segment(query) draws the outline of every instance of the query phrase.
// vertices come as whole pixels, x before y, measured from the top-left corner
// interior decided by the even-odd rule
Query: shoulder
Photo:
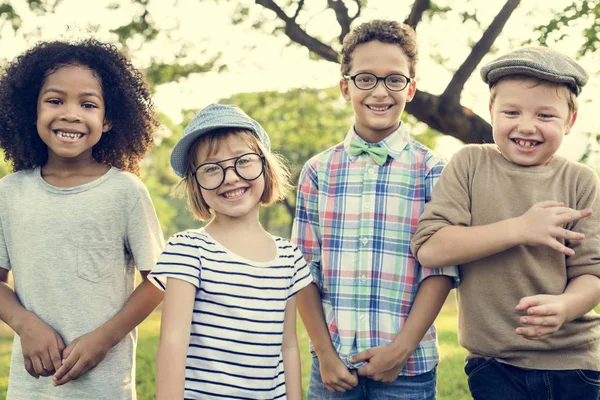
[[[179,232],[170,237],[168,241],[169,244],[178,243],[184,243],[196,246],[205,245],[215,245],[215,241],[209,235],[205,233],[203,229],[191,229]]]
[[[315,155],[308,160],[304,165],[304,169],[311,169],[316,170],[333,162],[341,152],[345,151],[344,148],[343,141]]]
[[[427,173],[434,169],[442,169],[446,165],[447,161],[443,157],[433,150],[413,138],[410,138],[407,145],[409,150],[412,154],[417,163],[423,166]]]
[[[468,166],[472,168],[475,165],[490,163],[495,163],[494,158],[500,155],[495,145],[491,144],[468,144],[463,147],[451,157],[449,164],[456,164]]]
[[[578,162],[567,159],[561,156],[555,156],[559,158],[560,163],[557,169],[557,174],[560,169],[564,170],[565,179],[575,184],[577,189],[581,189],[596,190],[599,186],[600,182],[598,172],[589,166]]]
[[[31,181],[35,179],[34,173],[35,169],[30,169],[26,170],[22,170],[17,172],[11,173],[1,178],[0,179],[0,192],[9,192],[15,189],[22,187],[22,184],[27,181]]]

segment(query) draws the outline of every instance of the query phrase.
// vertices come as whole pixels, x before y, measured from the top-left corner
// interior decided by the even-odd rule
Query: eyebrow
[[[62,90],[54,88],[47,88],[40,94],[53,93],[57,93],[63,95],[67,94],[66,93],[66,92]],[[95,92],[83,92],[78,95],[81,97],[89,97],[89,96],[98,98],[100,100],[102,99],[101,95],[100,95]]]

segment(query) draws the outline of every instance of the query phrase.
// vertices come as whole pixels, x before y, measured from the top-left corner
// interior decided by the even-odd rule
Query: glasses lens
[[[241,156],[236,160],[235,165],[235,169],[238,175],[242,178],[246,180],[253,180],[257,178],[262,174],[263,170],[263,161],[261,157],[257,154],[253,153],[249,153]]]
[[[196,179],[199,185],[203,188],[209,190],[217,188],[221,184],[223,180],[224,170],[219,164],[215,163],[205,163],[198,168],[196,172]]]
[[[408,80],[405,76],[398,74],[394,74],[386,77],[385,82],[385,83],[388,88],[389,89],[393,91],[400,91],[404,89],[408,84]]]
[[[358,88],[362,90],[368,90],[376,86],[377,82],[377,79],[375,75],[368,73],[360,73],[355,76],[354,81],[354,82],[357,87]]]

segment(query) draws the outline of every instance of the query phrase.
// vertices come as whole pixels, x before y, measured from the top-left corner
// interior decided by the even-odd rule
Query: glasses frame
[[[406,89],[410,84],[413,80],[413,78],[410,78],[400,73],[395,73],[389,74],[384,77],[380,77],[374,74],[366,72],[356,73],[354,76],[344,75],[343,78],[347,80],[352,80],[352,81],[357,89],[365,91],[369,91],[376,88],[380,81],[383,81],[384,85],[387,90],[394,92],[400,92]],[[387,85],[386,81],[390,76],[394,76],[399,75],[406,79],[407,83],[402,89],[392,89]],[[356,77],[360,75],[369,75],[375,78],[375,83],[372,87],[368,88],[361,88],[357,85],[356,81]]]
[[[241,179],[248,182],[254,181],[264,174],[265,166],[265,158],[264,154],[260,154],[253,152],[249,152],[238,156],[216,162],[208,162],[200,164],[190,175],[193,175],[198,186],[205,190],[215,190],[219,188],[225,181],[228,169],[233,169],[236,175]],[[217,186],[213,188],[209,188],[202,186],[199,181],[197,171],[202,167],[207,165],[215,165],[222,169],[223,174],[221,182]],[[254,155],[258,156],[261,161],[261,171],[259,175],[252,179],[247,179],[241,176],[237,169],[237,162],[242,158],[250,155]],[[233,165],[228,166],[224,167],[220,164],[231,160],[235,160]]]

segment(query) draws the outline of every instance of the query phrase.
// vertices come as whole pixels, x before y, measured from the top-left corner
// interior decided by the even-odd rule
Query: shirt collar
[[[407,145],[410,139],[410,135],[407,127],[404,123],[400,123],[398,129],[381,141],[375,144],[388,149],[388,155],[395,159],[398,159],[401,153]],[[359,140],[366,143],[356,132],[353,125],[348,132],[343,142],[343,147],[352,161],[356,158],[349,155],[349,149],[351,140],[356,137]]]

